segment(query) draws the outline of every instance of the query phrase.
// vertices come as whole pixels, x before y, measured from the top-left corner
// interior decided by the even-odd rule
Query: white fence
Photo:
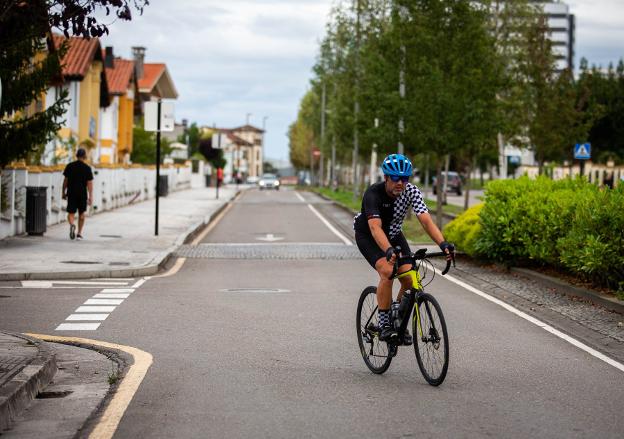
[[[47,225],[57,224],[66,221],[66,201],[62,200],[63,166],[41,167],[30,167],[18,165],[2,170],[0,174],[0,239],[25,233],[26,205],[26,186],[47,187]],[[130,167],[108,166],[93,166],[93,204],[89,211],[90,214],[106,211],[142,201],[155,197],[156,173],[155,166],[146,167],[134,165]],[[169,192],[191,188],[191,165],[182,165],[161,166],[161,176],[166,176]]]

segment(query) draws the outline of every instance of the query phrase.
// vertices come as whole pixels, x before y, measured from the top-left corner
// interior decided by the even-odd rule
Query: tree
[[[97,37],[109,32],[103,17],[113,14],[123,20],[130,20],[132,8],[142,12],[149,0],[33,0],[27,1],[7,0],[0,3],[0,77],[3,89],[0,109],[0,167],[38,151],[53,138],[63,123],[62,119],[67,103],[67,92],[62,92],[59,99],[44,110],[42,99],[48,87],[62,84],[60,60],[68,48],[64,45],[56,51],[51,41],[45,42],[52,30],[60,30],[67,36]]]
[[[178,142],[185,144],[188,142],[189,152],[188,156],[191,157],[199,152],[199,144],[201,136],[200,130],[196,122],[193,122],[187,129],[186,127],[185,133],[179,136],[177,139]]]
[[[156,164],[156,133],[145,131],[143,127],[143,121],[141,120],[133,129],[133,148],[131,154],[131,160],[133,163],[150,165]],[[165,138],[161,138],[161,165],[165,156],[171,153],[172,149],[169,140]]]
[[[311,89],[301,100],[300,107],[296,121],[290,125],[288,133],[289,141],[289,152],[290,160],[294,167],[299,170],[309,168],[311,163],[311,154],[313,147],[317,145],[314,129],[314,123],[309,121],[314,119],[314,113],[318,106],[314,104],[318,98]]]

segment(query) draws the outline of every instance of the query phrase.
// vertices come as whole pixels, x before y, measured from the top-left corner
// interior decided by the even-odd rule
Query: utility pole
[[[399,92],[401,103],[404,103],[406,94],[405,79],[406,50],[406,46],[402,44],[400,48],[401,52],[401,57],[400,61],[401,65],[399,75]],[[403,140],[405,129],[404,118],[401,114],[398,125],[399,130],[398,153],[400,154],[404,154],[404,149]],[[406,8],[403,6],[399,6],[399,14],[401,19],[405,19],[407,14]]]
[[[322,83],[321,112],[321,129],[320,140],[319,175],[320,184],[322,187],[324,182],[323,163],[323,150],[325,143],[325,122],[326,100],[326,85],[324,80]]]
[[[354,122],[354,144],[352,166],[354,186],[353,189],[353,195],[354,199],[359,198],[359,176],[357,170],[357,165],[359,154],[358,119],[360,109],[359,102],[359,73],[360,32],[360,0],[356,0],[356,37],[355,60],[355,85]]]
[[[371,154],[370,171],[370,185],[374,184],[376,181],[376,172],[377,150],[377,144],[373,142]],[[378,118],[375,118],[374,123],[374,127],[378,129],[379,122]]]
[[[266,127],[266,122],[269,117],[270,116],[263,116],[262,127],[263,132],[262,135],[262,149],[260,157],[260,164],[259,171],[260,171],[257,176],[260,177],[263,173],[263,165],[264,149],[265,145]]]
[[[156,186],[155,209],[155,236],[158,236],[159,232],[159,206],[160,184],[160,167],[161,145],[161,101],[159,98],[157,106],[157,120],[156,143]]]

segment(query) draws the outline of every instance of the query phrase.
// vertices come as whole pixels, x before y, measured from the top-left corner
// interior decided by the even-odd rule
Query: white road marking
[[[79,306],[75,311],[75,313],[109,313],[113,312],[116,307],[117,306]]]
[[[134,288],[106,288],[101,291],[101,293],[130,293],[134,292]]]
[[[84,305],[120,305],[123,301],[123,299],[89,299],[84,302]]]
[[[341,233],[324,218],[311,204],[308,204],[308,206],[312,211],[333,233],[337,236],[347,245],[353,245],[352,242]]]
[[[127,298],[131,295],[127,293],[98,293],[93,296],[93,298],[106,299],[125,299]]]
[[[624,372],[624,364],[612,359],[577,340],[559,331],[547,324],[537,319],[490,295],[475,288],[468,284],[449,275],[445,275],[444,278],[487,300],[496,304],[502,307],[520,317],[536,325],[593,356],[618,369]]]
[[[126,286],[129,282],[105,281],[100,282],[88,281],[74,281],[46,280],[42,281],[38,280],[32,281],[21,281],[22,287],[27,288],[43,288],[41,289],[51,288],[55,285],[88,286]]]
[[[136,282],[135,284],[131,286],[132,289],[136,289],[138,288],[146,282],[151,277],[144,277]]]
[[[307,202],[306,201],[303,196],[302,196],[297,192],[296,191],[294,192],[297,197],[303,202]]]
[[[259,240],[271,242],[283,240],[285,238],[281,237],[277,237],[274,235],[269,233],[262,237],[258,237],[255,239]]]
[[[97,330],[101,323],[62,323],[55,329],[58,331],[70,331],[74,330],[85,331],[90,331]]]
[[[110,315],[108,314],[72,314],[66,318],[66,321],[103,321]]]

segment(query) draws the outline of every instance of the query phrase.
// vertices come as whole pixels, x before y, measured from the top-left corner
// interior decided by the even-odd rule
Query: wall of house
[[[81,84],[80,91],[79,123],[78,140],[79,144],[87,147],[89,160],[94,162],[97,160],[96,153],[96,148],[98,144],[100,103],[100,88],[101,76],[103,65],[101,61],[93,61]]]
[[[39,167],[28,167],[20,164],[3,169],[0,175],[0,239],[25,233],[26,203],[26,186],[47,187],[47,224],[52,225],[66,221],[66,201],[62,200],[61,191],[64,178],[62,174],[65,166]],[[107,165],[93,166],[94,177],[93,188],[93,204],[87,213],[90,215],[150,199],[155,197],[155,168],[138,166],[126,167]],[[177,191],[191,188],[192,170],[190,165],[161,166],[161,175],[167,175],[169,191]]]
[[[98,150],[98,158],[96,161],[103,164],[109,164],[116,163],[118,134],[119,114],[119,106],[120,96],[113,96],[109,106],[105,108],[100,108],[100,140]]]
[[[129,161],[132,150],[133,132],[134,114],[134,96],[132,90],[128,90],[126,94],[119,97],[119,108],[118,131],[117,156],[117,163],[128,163]]]

